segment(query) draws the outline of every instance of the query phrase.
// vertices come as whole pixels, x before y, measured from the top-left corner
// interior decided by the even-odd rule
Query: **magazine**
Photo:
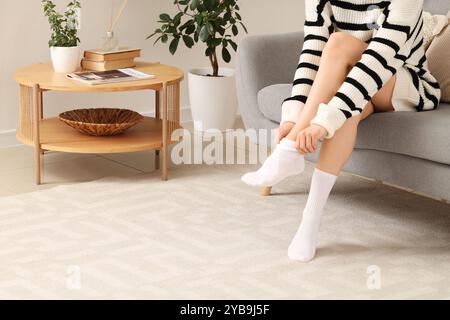
[[[86,72],[72,73],[67,75],[67,77],[73,80],[82,82],[91,85],[97,85],[113,83],[123,82],[152,79],[156,76],[143,73],[134,69],[127,68],[129,69],[121,69],[109,71],[93,72]]]

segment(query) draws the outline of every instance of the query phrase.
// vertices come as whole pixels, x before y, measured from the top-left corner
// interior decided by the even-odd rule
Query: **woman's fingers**
[[[281,132],[280,128],[278,129],[276,129],[274,133],[274,143],[275,145],[279,144],[280,140],[281,142],[280,133],[281,135],[280,130]]]
[[[279,137],[280,142],[283,139],[288,135],[290,131],[289,131],[285,128],[281,127],[283,128],[280,128]]]
[[[312,145],[314,152],[316,152],[318,147],[318,142],[319,138],[318,136],[314,136],[312,140]]]
[[[296,147],[299,152],[303,155],[316,152],[318,144],[318,139],[315,134],[311,132],[306,129],[298,134],[296,143]]]
[[[305,132],[301,132],[300,135],[299,147],[302,155],[303,154],[304,155],[308,153],[308,151],[306,147],[306,137]]]
[[[314,139],[311,133],[309,132],[307,132],[306,135],[306,150],[310,153],[314,153],[313,142]]]
[[[306,154],[313,153],[314,151],[312,148],[312,138],[311,133],[307,132],[305,134],[305,152]]]
[[[296,148],[300,154],[303,154],[301,150],[301,135],[300,132],[297,136],[295,148],[296,146]]]
[[[274,142],[275,144],[279,144],[280,143],[282,139],[286,138],[290,133],[294,125],[295,124],[289,123],[285,123],[276,130],[274,136]]]
[[[275,131],[275,136],[274,140],[275,144],[279,144],[283,138],[285,138],[288,133],[283,127],[281,127]]]

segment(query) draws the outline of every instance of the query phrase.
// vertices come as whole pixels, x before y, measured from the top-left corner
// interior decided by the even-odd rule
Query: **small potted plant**
[[[48,19],[52,32],[49,43],[52,61],[55,71],[61,73],[70,73],[76,71],[80,64],[80,49],[79,45],[80,39],[78,38],[79,12],[81,5],[79,1],[75,0],[70,2],[67,6],[66,11],[62,14],[56,11],[56,5],[50,0],[41,0],[45,15]]]
[[[149,38],[156,37],[155,45],[159,40],[163,43],[169,43],[169,50],[171,54],[175,54],[180,43],[184,43],[188,48],[192,48],[195,44],[201,42],[206,46],[205,55],[209,60],[211,67],[197,69],[189,71],[189,90],[192,115],[196,131],[205,131],[211,129],[217,129],[224,131],[233,128],[237,111],[237,104],[234,69],[219,67],[219,53],[225,63],[229,63],[231,59],[231,50],[236,51],[238,46],[233,38],[237,36],[241,28],[247,33],[246,28],[239,13],[240,8],[236,0],[173,0],[178,12],[174,16],[164,13],[159,16],[161,25]]]

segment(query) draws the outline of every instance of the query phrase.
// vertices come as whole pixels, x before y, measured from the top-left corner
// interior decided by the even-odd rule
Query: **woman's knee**
[[[324,53],[327,55],[340,56],[344,56],[349,53],[348,46],[348,42],[351,41],[351,36],[343,32],[336,32],[331,34],[326,44],[324,49]]]
[[[363,53],[367,47],[366,43],[358,39],[347,33],[343,32],[333,32],[330,36],[328,41],[324,49],[322,59],[329,59],[337,63],[341,62],[350,65],[354,65],[361,57]]]

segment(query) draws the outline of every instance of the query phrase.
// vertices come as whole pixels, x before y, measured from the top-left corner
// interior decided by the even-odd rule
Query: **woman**
[[[301,174],[305,166],[304,156],[317,150],[318,140],[323,141],[319,158],[313,175],[310,192],[304,211],[301,225],[288,250],[289,259],[305,262],[312,260],[315,254],[320,221],[326,202],[338,176],[353,150],[359,123],[375,112],[425,111],[436,109],[440,98],[440,87],[428,70],[423,44],[422,26],[423,0],[306,0],[305,36],[303,49],[293,85],[292,96],[284,101],[282,108],[282,122],[278,132],[277,148],[258,171],[247,174],[241,179],[251,186],[273,186],[290,176]]]

